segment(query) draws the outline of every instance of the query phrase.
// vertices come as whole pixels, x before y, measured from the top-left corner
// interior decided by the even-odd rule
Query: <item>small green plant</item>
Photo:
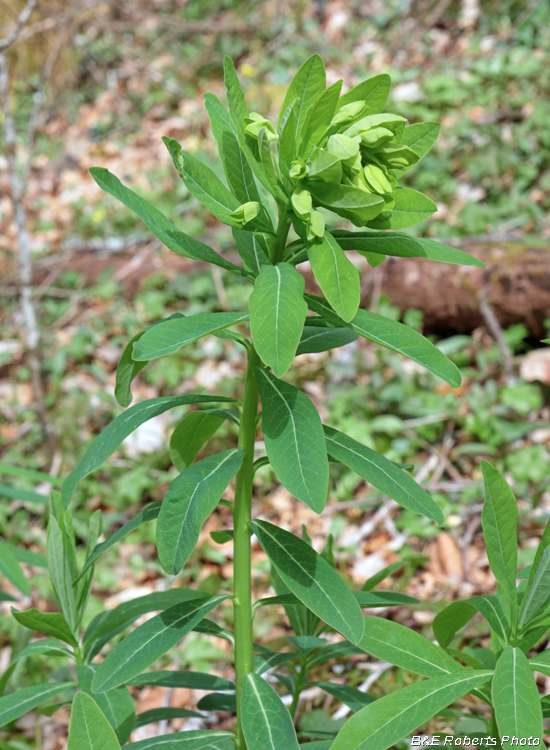
[[[330,462],[341,462],[407,509],[443,524],[441,508],[402,467],[323,422],[307,395],[282,379],[298,353],[326,351],[362,337],[409,357],[455,387],[461,383],[459,370],[438,348],[413,329],[394,320],[360,309],[360,274],[344,251],[355,250],[376,266],[388,255],[418,257],[465,265],[483,265],[461,251],[397,231],[424,220],[435,211],[435,203],[419,192],[397,186],[397,179],[429,152],[440,130],[437,123],[406,124],[405,118],[383,112],[391,82],[385,74],[368,79],[341,96],[342,80],[326,89],[324,62],[316,54],[304,63],[289,86],[277,125],[248,109],[232,61],[224,63],[229,113],[212,93],[204,95],[227,183],[171,138],[164,141],[189,192],[231,229],[243,266],[234,264],[209,247],[178,230],[164,215],[102,167],[90,170],[98,185],[133,210],[168,248],[187,257],[212,263],[253,283],[248,310],[187,315],[179,312],[137,334],[126,346],[118,366],[115,396],[122,407],[131,405],[131,382],[148,362],[212,334],[244,347],[248,361],[241,399],[204,393],[166,396],[132,405],[100,434],[62,485],[61,501],[54,499],[48,537],[50,572],[62,613],[55,615],[73,648],[71,655],[85,675],[73,704],[68,749],[117,748],[122,741],[118,713],[106,707],[110,695],[126,696],[126,686],[147,684],[204,687],[204,674],[147,670],[193,629],[227,638],[234,646],[235,684],[213,678],[208,685],[214,692],[201,701],[199,708],[236,711],[236,733],[216,730],[170,735],[169,748],[232,747],[253,750],[298,747],[298,738],[293,721],[302,689],[308,685],[308,670],[336,655],[368,650],[362,607],[397,605],[413,599],[372,589],[379,579],[369,581],[363,591],[352,592],[335,568],[330,538],[322,555],[308,541],[252,514],[253,479],[258,468],[268,462],[283,486],[318,514],[323,510],[328,495]],[[99,614],[81,636],[79,628],[93,566],[103,551],[141,524],[155,519],[159,561],[168,575],[178,575],[191,556],[204,523],[221,501],[231,509],[234,527],[213,537],[219,541],[234,539],[234,589],[210,595],[180,587],[148,600],[147,609],[133,603]],[[178,473],[161,503],[150,504],[107,540],[94,546],[98,523],[91,530],[87,561],[78,574],[68,504],[80,480],[98,468],[140,424],[172,408],[190,404],[203,407],[183,418],[171,437],[171,456]],[[284,606],[295,635],[289,639],[293,650],[273,654],[253,641],[253,615],[259,606],[277,603]],[[251,584],[251,538],[254,533],[269,559],[275,596],[253,603]],[[55,684],[36,688],[31,700],[22,690],[0,699],[0,718],[12,720],[41,701],[40,690],[60,692],[72,686]],[[492,673],[475,671],[443,678],[441,697],[447,704],[489,680]],[[197,454],[226,419],[239,428],[238,445],[196,462]],[[388,716],[393,732],[372,731],[374,747],[384,750],[410,731],[398,699]],[[145,611],[161,611],[116,644],[99,663],[93,661],[112,638]],[[330,683],[315,683],[356,710],[372,698]],[[234,604],[234,632],[220,628],[206,616],[227,599]],[[305,281],[295,266],[308,259],[325,298],[305,293]],[[333,746],[350,750],[364,744],[365,727],[353,734],[354,719]],[[275,666],[282,688],[290,694],[290,709],[261,674]],[[166,739],[158,737],[129,746],[136,750],[166,746]],[[260,423],[267,454],[255,460],[254,448]],[[346,639],[330,646],[322,635],[335,630]],[[235,476],[234,504],[220,497]],[[343,219],[362,229],[355,232],[332,227]],[[45,614],[36,614],[30,627],[43,630]],[[416,688],[429,691],[430,682]]]

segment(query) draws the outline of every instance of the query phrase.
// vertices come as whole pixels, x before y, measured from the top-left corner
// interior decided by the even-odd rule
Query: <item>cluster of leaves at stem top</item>
[[[378,619],[363,617],[361,609],[409,603],[411,598],[373,589],[391,570],[366,583],[362,591],[351,592],[336,570],[330,537],[321,555],[314,550],[305,532],[301,538],[264,520],[250,520],[258,393],[262,403],[261,426],[267,454],[265,458],[288,491],[319,514],[328,495],[329,461],[341,462],[403,506],[443,524],[442,510],[402,467],[321,421],[315,406],[303,392],[281,379],[299,353],[326,351],[362,337],[409,357],[455,387],[460,384],[460,372],[432,343],[406,325],[360,309],[359,273],[345,251],[355,250],[375,266],[388,255],[425,257],[444,263],[483,265],[461,251],[396,231],[426,219],[436,207],[425,195],[397,185],[398,178],[426,154],[440,130],[435,122],[407,125],[403,117],[383,113],[390,86],[388,75],[372,77],[340,96],[342,81],[327,88],[323,62],[316,54],[304,63],[289,86],[277,125],[249,110],[231,59],[224,62],[228,109],[212,94],[204,95],[227,183],[174,140],[164,139],[176,167],[191,194],[232,230],[243,266],[231,262],[211,248],[180,231],[168,218],[103,168],[90,170],[98,185],[132,209],[170,250],[241,275],[254,284],[248,310],[187,316],[179,312],[138,333],[126,346],[117,369],[116,398],[122,406],[130,406],[132,381],[150,359],[165,356],[210,334],[245,346],[248,362],[244,401],[210,394],[183,394],[152,399],[129,407],[97,437],[53,498],[48,537],[47,564],[61,613],[13,612],[20,623],[52,637],[29,648],[64,654],[76,662],[77,683],[35,686],[0,698],[0,721],[5,724],[52,696],[80,689],[74,701],[68,750],[116,748],[127,742],[133,726],[176,716],[167,709],[135,717],[127,685],[190,687],[216,691],[199,702],[199,710],[237,710],[239,750],[298,746],[293,722],[301,690],[309,685],[308,670],[335,656],[366,651],[399,664],[395,653],[408,653],[406,665],[431,679],[377,701],[357,690],[325,682],[315,683],[355,711],[334,742],[334,749],[386,748],[469,690],[486,696],[493,669],[467,669],[441,648],[422,640],[424,658],[417,655],[415,633],[395,636],[391,622],[376,639]],[[238,476],[234,514],[235,528],[216,537],[235,540],[235,633],[218,626],[206,616],[232,594],[208,595],[182,587],[143,597],[97,615],[83,633],[81,628],[95,563],[104,551],[142,523],[157,519],[156,538],[160,562],[167,573],[177,575],[193,552],[203,525],[234,476]],[[202,407],[184,417],[171,436],[170,453],[178,473],[161,503],[151,504],[99,545],[99,516],[92,517],[86,563],[78,571],[69,502],[80,480],[98,468],[145,421],[182,404]],[[192,630],[219,636],[236,643],[237,684],[195,672],[147,670]],[[499,596],[510,608],[510,634],[502,624],[503,651],[498,660],[513,658],[520,665],[518,638],[541,614],[540,593],[529,598],[519,612],[512,590],[514,566],[508,550],[494,563],[503,589]],[[276,603],[283,605],[296,636],[288,638],[293,650],[274,653],[258,645],[252,659],[252,616],[257,607]],[[236,569],[253,532],[271,561],[271,582],[277,595],[254,604],[242,600],[249,563]],[[171,740],[170,748],[231,748],[232,733],[199,730]],[[239,425],[239,445],[196,462],[197,454],[226,419]],[[110,641],[145,612],[160,612],[121,640],[99,663],[94,661]],[[324,296],[306,295],[304,279],[295,266],[308,259]],[[291,695],[290,711],[260,675],[275,668],[280,685]],[[161,746],[162,737],[131,744],[137,750]],[[321,634],[335,629],[346,640],[329,645]],[[547,583],[543,573],[533,572],[533,588],[540,592]],[[250,654],[244,653],[238,623],[246,630]],[[352,223],[359,231],[332,228],[340,219]],[[2,679],[2,691],[13,673],[12,664]],[[412,639],[412,648],[398,646],[402,637]],[[297,238],[288,243],[291,226]]]

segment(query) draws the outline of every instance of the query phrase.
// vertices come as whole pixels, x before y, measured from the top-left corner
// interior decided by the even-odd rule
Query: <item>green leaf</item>
[[[360,309],[352,321],[347,324],[350,329],[367,339],[398,353],[402,354],[417,362],[436,375],[440,377],[454,387],[458,387],[461,382],[461,376],[458,369],[442,352],[423,336],[408,326],[380,315]],[[305,298],[310,309],[326,318],[330,322],[341,325],[346,325],[344,321],[336,315],[322,298],[306,293]]]
[[[327,300],[338,315],[346,322],[352,320],[356,314],[360,301],[360,281],[359,272],[330,233],[326,231],[322,242],[310,244],[307,249],[309,261],[315,277]]]
[[[124,750],[157,750],[158,747],[164,750],[204,750],[234,750],[235,746],[234,740],[235,736],[233,733],[220,730],[192,730],[188,731],[154,737],[126,745]]]
[[[146,361],[172,353],[184,345],[210,334],[214,333],[230,326],[248,319],[248,313],[234,313],[207,313],[186,317],[173,318],[162,321],[155,327],[147,329],[135,344],[133,358],[137,361]]]
[[[299,655],[293,652],[281,652],[279,653],[266,650],[253,657],[253,664],[254,672],[260,675],[269,670],[288,663],[300,657]]]
[[[64,616],[59,613],[43,613],[34,608],[21,612],[12,608],[12,614],[17,621],[24,626],[32,630],[45,633],[61,640],[75,647],[78,645]]]
[[[163,500],[157,524],[156,539],[159,559],[166,573],[177,575],[188,560],[194,549],[204,523],[217,506],[223,492],[242,464],[244,451],[240,449],[231,449],[206,458],[186,469],[172,482]]]
[[[322,620],[340,632],[353,643],[358,643],[362,637],[364,625],[360,608],[351,592],[336,571],[306,542],[287,531],[264,521],[253,521],[251,527],[280,577],[291,592]]]
[[[154,611],[165,610],[179,603],[195,600],[203,600],[208,597],[204,592],[185,588],[173,588],[163,592],[155,592],[122,603],[112,610],[103,610],[93,619],[85,631],[84,642],[85,646],[92,642],[107,636],[112,636],[129,625],[142,615]]]
[[[46,701],[64,691],[75,686],[74,682],[62,683],[43,684],[21,689],[0,698],[0,726],[3,726],[23,715],[38,705]]]
[[[442,525],[444,521],[443,513],[435,502],[421,486],[408,474],[383,456],[346,435],[328,426],[324,426],[327,450],[332,457],[350,468],[370,483],[404,507],[417,513],[424,515]]]
[[[15,557],[13,552],[14,546],[0,541],[0,573],[6,577],[18,590],[25,595],[29,595],[29,584]]]
[[[118,687],[95,696],[95,701],[109,723],[114,730],[120,743],[124,744],[128,741],[135,726],[135,713],[133,699],[126,687]],[[91,683],[98,666],[94,664],[87,664],[76,667],[78,682],[82,691],[92,697],[91,688]]]
[[[364,654],[364,650],[346,641],[339,642],[330,644],[324,647],[309,659],[308,660],[308,667],[311,668],[320,664],[324,664],[331,659],[346,657],[353,655]]]
[[[328,462],[322,425],[317,411],[306,395],[293,386],[280,380],[265,370],[256,369],[255,373],[262,401],[262,426],[267,453],[271,464],[279,479],[290,493],[319,513],[323,510],[328,492]]]
[[[58,477],[51,476],[50,474],[45,472],[27,469],[1,462],[0,463],[0,475],[10,475],[19,476],[37,482],[48,482],[55,486],[61,486],[62,480]]]
[[[497,661],[492,686],[492,698],[497,724],[501,737],[512,736],[520,738],[532,737],[542,739],[543,733],[542,713],[538,689],[529,663],[522,651],[509,645],[504,650]]]
[[[533,563],[529,568],[524,569],[521,574],[516,574],[516,577],[521,578],[528,577],[529,579],[527,585],[526,590],[530,589],[545,551],[550,544],[550,522],[548,522],[545,528],[536,551]],[[13,550],[14,555],[17,553]]]
[[[311,635],[300,635],[298,636],[287,636],[286,640],[296,647],[298,651],[305,655],[318,648],[323,647],[326,643],[326,639]]]
[[[76,593],[73,587],[72,583],[77,574],[75,561],[71,559],[70,543],[67,537],[64,521],[62,519],[63,529],[60,525],[54,515],[50,514],[47,533],[47,551],[48,569],[55,593],[70,630],[75,632],[76,626]],[[74,557],[74,547],[71,553]]]
[[[206,102],[206,107],[210,120],[213,134],[217,142],[221,160],[230,189],[241,204],[253,201],[261,202],[252,170],[240,146],[235,126],[230,115],[215,95],[207,92],[203,97]]]
[[[133,677],[149,667],[182,639],[204,617],[222,601],[226,600],[227,594],[184,602],[175,605],[149,620],[131,633],[112,650],[100,665],[92,683],[93,692],[102,692],[126,683]]]
[[[64,481],[62,489],[63,505],[67,506],[76,487],[80,480],[92,472],[111,456],[123,441],[130,434],[146,421],[163,413],[169,409],[180,405],[216,402],[227,402],[236,403],[235,399],[220,396],[203,394],[190,394],[189,395],[162,397],[144,401],[129,408],[110,423],[90,445],[75,468]]]
[[[179,718],[203,718],[204,715],[195,711],[174,707],[161,707],[142,712],[136,715],[135,720],[135,728],[162,721],[170,721]]]
[[[373,576],[367,579],[367,581],[363,584],[362,591],[371,591],[372,589],[394,573],[405,567],[406,563],[402,561],[400,561],[387,566]]]
[[[225,420],[223,416],[205,411],[198,410],[187,414],[176,427],[170,439],[170,457],[174,465],[180,473],[193,464],[199,452]]]
[[[236,698],[235,694],[217,693],[212,693],[205,696],[199,700],[197,706],[200,710],[222,712],[236,712]]]
[[[34,552],[22,547],[13,545],[9,545],[12,554],[18,562],[22,562],[31,566],[47,569],[47,557],[43,554]]]
[[[322,139],[329,127],[332,119],[336,111],[343,81],[339,80],[326,89],[318,98],[309,110],[304,123],[303,133],[299,150],[299,155],[306,160],[313,148],[321,143]]]
[[[67,750],[120,750],[120,744],[113,729],[94,699],[86,693],[80,691],[75,697],[72,706]]]
[[[437,206],[433,201],[423,194],[409,188],[397,187],[392,193],[392,197],[395,202],[394,206],[389,216],[379,216],[368,222],[367,226],[376,229],[403,229],[417,224],[425,220],[437,211]]]
[[[259,274],[262,266],[268,263],[268,254],[266,242],[262,235],[256,235],[246,230],[242,229],[233,228],[232,231],[235,242],[244,267],[255,276]]]
[[[337,110],[348,104],[358,101],[364,101],[366,106],[364,116],[381,113],[385,106],[390,91],[391,83],[390,75],[382,74],[365,80],[354,87],[340,98],[338,105]]]
[[[241,705],[242,728],[248,750],[280,750],[284,748],[288,750],[298,750],[299,746],[290,713],[275,690],[269,685],[258,674],[250,673],[243,677]]]
[[[177,688],[184,688],[200,690],[227,691],[226,690],[235,690],[235,685],[230,681],[212,674],[182,670],[162,670],[141,673],[128,680],[126,684],[132,686],[151,686]]]
[[[434,144],[439,134],[441,127],[440,123],[427,121],[413,124],[404,128],[399,144],[407,146],[413,150],[421,159],[427,154]]]
[[[304,277],[289,263],[280,263],[276,265],[263,265],[254,285],[254,290],[249,300],[251,332],[256,350],[264,363],[273,369],[274,374],[279,378],[283,376],[292,364],[300,339],[307,311],[307,305],[303,297],[305,286]]]
[[[368,705],[374,701],[374,697],[355,688],[335,683],[321,681],[319,682],[310,683],[310,687],[317,687],[325,691],[350,708],[354,712],[361,710],[364,706]]]
[[[361,254],[374,253],[398,257],[425,257],[435,261],[459,265],[485,267],[485,264],[469,254],[460,250],[426,238],[412,237],[404,233],[368,231],[362,232],[351,232],[343,230],[335,230],[331,233],[343,250],[355,250]]]
[[[531,585],[527,590],[523,600],[518,626],[522,628],[534,618],[544,607],[548,602],[550,595],[550,547],[546,547],[536,571]]]
[[[380,196],[369,193],[361,189],[346,185],[322,182],[308,182],[308,189],[317,203],[324,207],[333,211],[342,217],[348,219],[357,226],[362,226],[371,221],[384,209],[385,202]]]
[[[335,328],[312,326],[305,325],[303,329],[299,345],[296,351],[296,356],[307,353],[322,352],[343,346],[358,339],[358,335],[347,328]]]
[[[62,643],[54,639],[42,639],[31,643],[15,655],[10,663],[13,664],[22,659],[32,656],[43,655],[60,656],[74,658],[73,653]]]
[[[361,608],[375,608],[393,606],[401,606],[407,604],[416,604],[421,603],[417,599],[400,593],[387,591],[354,591],[353,593]]]
[[[104,191],[112,195],[133,211],[162,243],[171,250],[179,254],[192,259],[212,263],[232,272],[247,276],[247,272],[224,258],[208,246],[190,237],[177,229],[158,209],[125,186],[112,174],[105,168],[95,167],[89,170],[93,178]]]
[[[293,161],[297,155],[297,138],[296,123],[298,115],[299,100],[294,98],[289,105],[281,118],[280,131],[280,137],[278,147],[278,152],[279,170],[285,179],[290,170]]]
[[[472,598],[452,603],[436,616],[433,623],[434,634],[440,645],[445,648],[450,644],[456,633],[473,617],[476,612],[480,612],[489,623],[492,629],[499,637],[504,646],[507,642],[507,637],[510,631],[510,625],[506,611],[506,601],[500,595],[493,595]]]
[[[378,617],[366,615],[365,620],[365,633],[358,646],[367,653],[389,662],[396,666],[427,677],[435,677],[463,672],[465,668],[442,649],[415,631],[398,623]]]
[[[282,190],[279,175],[279,170],[276,163],[273,151],[272,151],[269,139],[266,134],[266,130],[262,129],[259,134],[258,142],[259,158],[266,177],[270,184],[270,191],[277,201],[285,202],[286,197]]]
[[[326,89],[326,79],[324,63],[320,56],[315,54],[305,61],[292,80],[287,90],[281,109],[278,126],[280,132],[282,117],[290,104],[294,99],[298,100],[296,104],[296,120],[294,129],[296,146],[299,145],[309,110]]]
[[[339,733],[331,746],[331,750],[385,750],[393,745],[427,722],[430,718],[468,692],[491,679],[493,673],[489,671],[469,672],[431,679],[402,688],[375,701],[361,710],[349,719]]]
[[[516,499],[512,491],[504,478],[491,464],[484,460],[480,463],[484,477],[486,495],[481,517],[487,552],[491,568],[497,580],[503,588],[503,592],[512,606],[517,606],[515,574],[517,567],[517,528],[518,512]]]
[[[79,576],[74,582],[74,584],[79,581],[95,562],[101,554],[144,523],[156,519],[160,512],[161,506],[161,502],[155,502],[148,505],[138,513],[129,521],[121,527],[107,539],[103,542],[96,545],[87,559],[85,564]]]
[[[17,488],[0,485],[0,496],[6,497],[24,502],[27,502],[35,504],[40,503],[48,503],[48,497],[44,495],[31,491],[20,488]]]

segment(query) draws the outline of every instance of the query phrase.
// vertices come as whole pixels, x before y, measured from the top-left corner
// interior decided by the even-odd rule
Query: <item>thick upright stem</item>
[[[236,689],[239,750],[247,750],[242,730],[240,711],[240,703],[243,676],[252,672],[253,668],[251,579],[251,560],[250,529],[248,525],[251,519],[251,504],[252,498],[254,449],[258,403],[258,390],[253,369],[260,364],[260,359],[251,345],[248,359],[238,443],[239,447],[245,451],[243,462],[236,478],[234,513],[234,616]]]

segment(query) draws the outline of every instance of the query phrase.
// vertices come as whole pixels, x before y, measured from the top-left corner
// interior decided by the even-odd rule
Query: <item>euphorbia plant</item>
[[[256,470],[267,462],[288,492],[320,514],[328,495],[330,461],[343,463],[406,508],[443,523],[441,509],[403,468],[323,422],[307,395],[282,379],[298,353],[326,351],[362,337],[407,356],[456,387],[460,382],[459,370],[429,340],[405,325],[360,308],[359,272],[344,251],[355,250],[376,266],[386,255],[423,257],[456,264],[482,265],[459,250],[397,232],[430,216],[437,207],[427,196],[397,185],[398,178],[427,153],[440,130],[436,122],[407,125],[404,118],[383,112],[391,82],[386,74],[370,78],[341,96],[342,80],[327,88],[323,62],[316,54],[304,63],[289,86],[276,127],[259,113],[249,113],[232,61],[225,62],[228,111],[212,93],[204,95],[227,183],[171,138],[164,141],[189,192],[231,229],[243,266],[234,264],[209,247],[183,233],[156,209],[101,167],[90,170],[98,185],[132,209],[168,248],[187,257],[212,263],[253,283],[248,310],[186,316],[179,312],[134,336],[124,351],[117,372],[116,398],[123,407],[131,404],[131,382],[147,362],[211,334],[232,341],[246,350],[247,366],[241,399],[201,394],[172,395],[135,404],[112,422],[90,446],[61,489],[65,508],[81,478],[98,468],[142,422],[184,403],[204,406],[182,419],[171,437],[171,457],[178,473],[161,503],[151,505],[91,553],[86,571],[101,552],[139,524],[157,517],[156,540],[160,562],[167,573],[177,575],[191,556],[204,522],[215,509],[230,481],[236,476],[234,503],[230,503],[234,526],[217,539],[234,539],[234,591],[183,599],[131,632],[95,668],[90,692],[99,695],[125,684],[148,684],[148,668],[192,630],[223,635],[234,643],[235,695],[214,694],[198,707],[237,711],[236,734],[220,732],[173,735],[170,747],[222,747],[233,737],[241,750],[298,746],[292,719],[310,667],[338,654],[356,653],[365,633],[361,607],[397,605],[408,598],[372,590],[372,581],[360,592],[352,592],[335,569],[330,545],[319,555],[307,540],[252,515],[253,481]],[[253,613],[263,603],[283,604],[296,635],[290,640],[295,650],[274,654],[253,642]],[[275,597],[253,603],[251,585],[251,538],[254,533],[270,560]],[[239,426],[238,446],[195,462],[199,450],[226,418]],[[90,695],[77,699],[68,750],[73,750],[87,721],[103,726]],[[205,616],[228,598],[234,605],[234,633],[221,629]],[[292,696],[290,713],[274,688],[260,677],[267,669],[284,665],[278,680]],[[327,683],[316,683],[356,709],[372,699]],[[308,259],[324,297],[305,293],[305,281],[296,266]],[[335,652],[320,636],[333,629],[346,638]],[[254,460],[254,445],[261,427],[267,455]],[[181,684],[191,673],[180,673],[157,684]],[[362,229],[358,232],[332,228],[342,219]],[[162,744],[160,737],[136,743],[141,750]],[[291,227],[297,238],[289,242]]]

